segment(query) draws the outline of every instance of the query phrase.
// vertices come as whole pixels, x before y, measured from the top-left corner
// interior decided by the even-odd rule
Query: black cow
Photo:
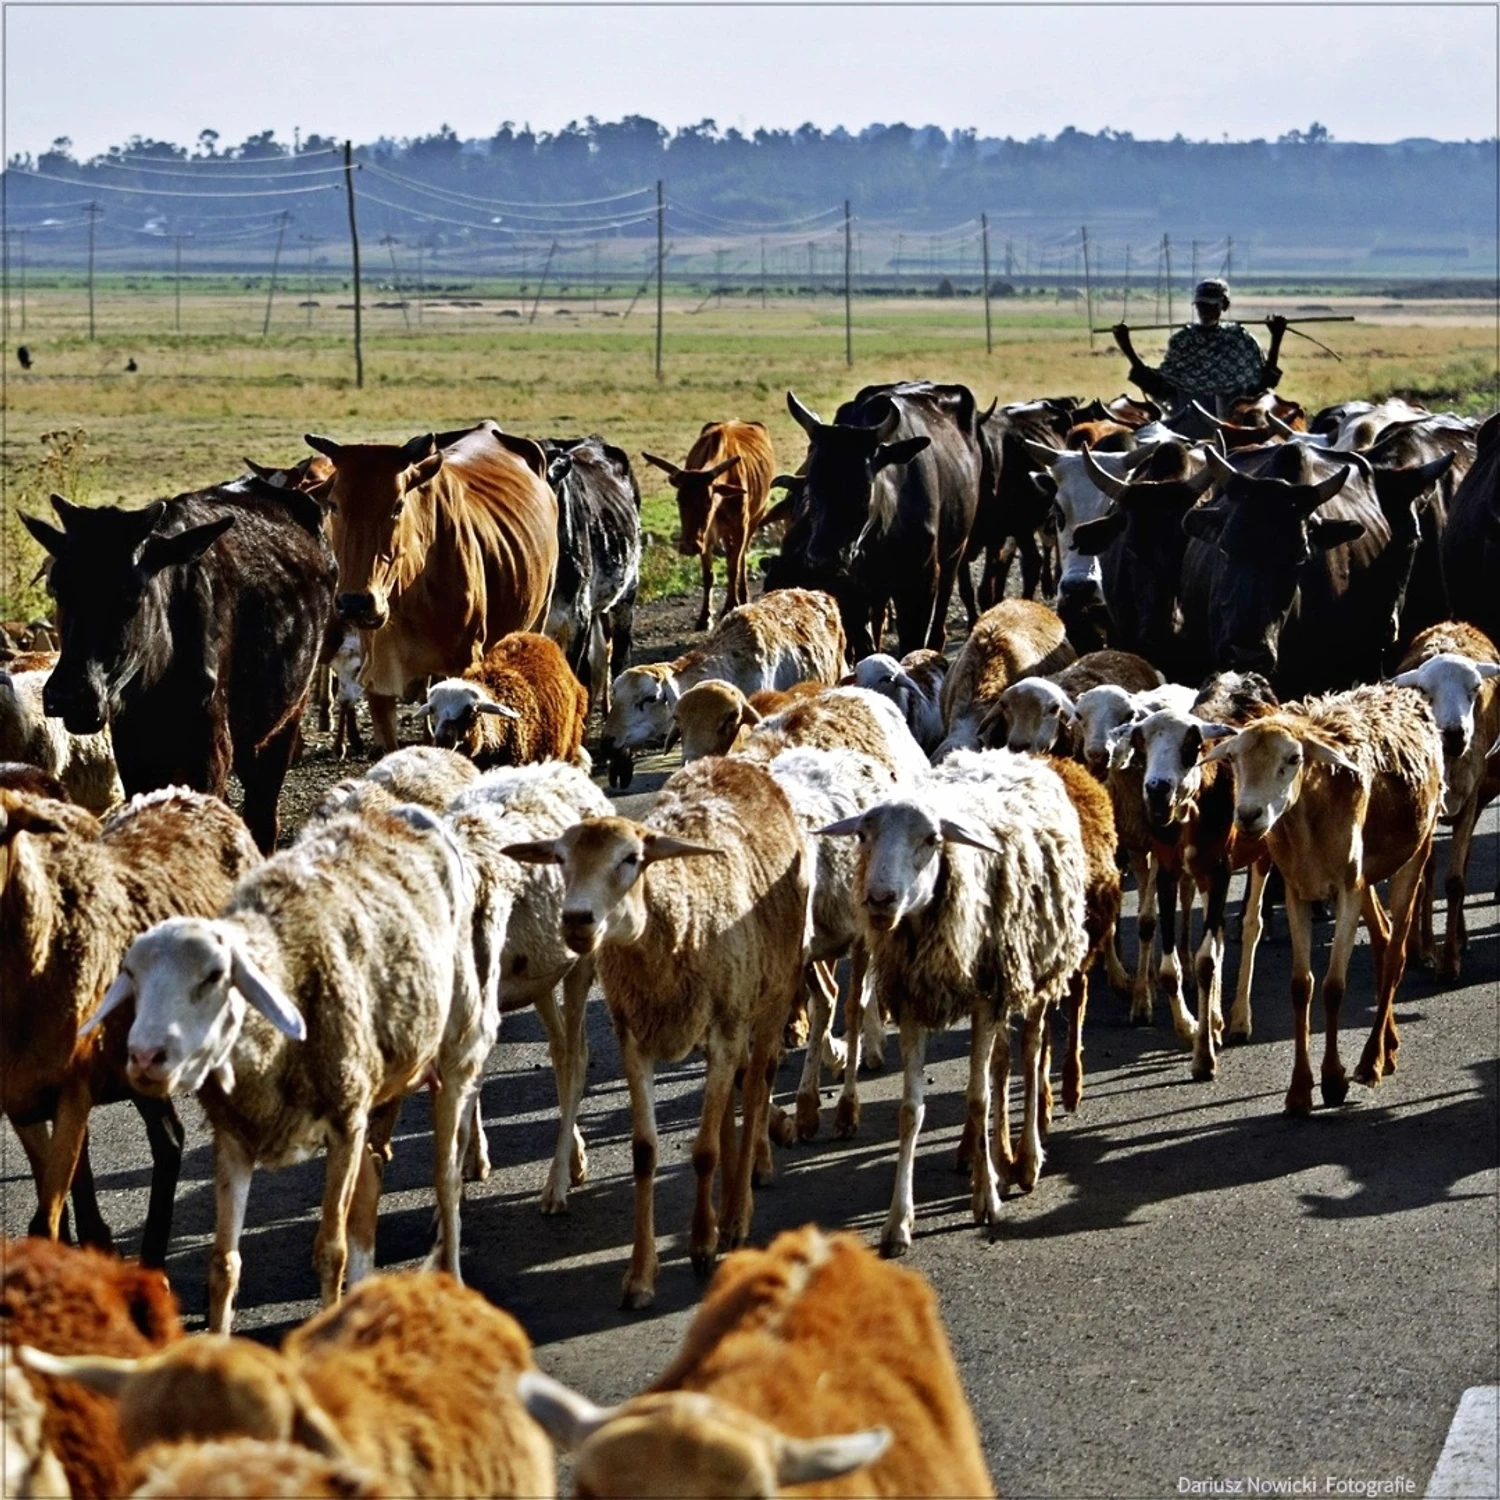
[[[1080,554],[1100,556],[1108,637],[1114,647],[1143,656],[1173,681],[1185,680],[1183,655],[1177,629],[1178,604],[1184,558],[1188,542],[1182,520],[1212,484],[1214,474],[1200,454],[1184,441],[1169,441],[1150,449],[1128,480],[1118,479],[1085,453],[1084,464],[1094,485],[1114,502],[1104,516],[1075,527],[1072,544]]]
[[[1500,412],[1483,422],[1476,439],[1477,456],[1451,500],[1441,548],[1443,570],[1452,617],[1466,620],[1497,639],[1500,624],[1500,483]]]
[[[805,492],[806,528],[783,542],[781,566],[767,571],[767,587],[796,583],[827,590],[839,601],[851,650],[857,659],[878,648],[870,620],[890,600],[894,605],[901,652],[943,645],[948,604],[965,554],[977,504],[982,466],[973,393],[965,386],[919,383],[867,387],[837,410],[833,424],[825,424],[788,392],[788,408],[809,436]]]
[[[1184,647],[1207,647],[1207,659],[1194,664],[1202,670],[1258,670],[1273,679],[1282,695],[1340,689],[1379,678],[1383,656],[1395,642],[1401,603],[1421,533],[1415,499],[1438,475],[1430,468],[1384,472],[1378,487],[1373,470],[1362,457],[1289,442],[1239,450],[1228,463],[1212,448],[1207,458],[1223,488],[1213,501],[1189,511],[1182,522],[1191,539],[1185,554],[1182,589]]]
[[[244,787],[244,818],[259,847],[269,852],[277,839],[277,799],[290,760],[333,597],[336,563],[323,537],[321,509],[306,496],[250,481],[159,500],[139,510],[82,507],[52,496],[63,530],[25,514],[21,520],[52,557],[48,588],[56,599],[62,654],[44,689],[44,709],[76,733],[92,733],[110,724],[121,780],[128,795],[177,784],[223,797],[232,768]]]
[[[633,614],[639,581],[641,551],[640,492],[626,453],[594,434],[584,438],[544,439],[549,481],[558,499],[559,562],[546,631],[562,647],[574,672],[608,713],[611,680],[628,665],[633,639]]]

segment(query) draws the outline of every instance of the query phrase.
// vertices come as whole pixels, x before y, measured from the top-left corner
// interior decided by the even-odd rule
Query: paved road
[[[1407,1480],[1422,1495],[1463,1390],[1497,1381],[1497,973],[1497,827],[1493,812],[1484,822],[1472,864],[1468,980],[1442,991],[1415,973],[1400,994],[1401,1071],[1374,1092],[1355,1085],[1348,1106],[1294,1122],[1280,1113],[1291,1057],[1285,928],[1279,913],[1258,969],[1255,1041],[1223,1056],[1218,1082],[1198,1086],[1163,1014],[1152,1029],[1127,1026],[1123,1001],[1096,987],[1086,1032],[1088,1084],[1080,1114],[1056,1123],[1042,1180],[1029,1197],[1011,1197],[993,1234],[971,1225],[966,1183],[950,1169],[962,1122],[966,1032],[941,1037],[932,1048],[928,1118],[917,1171],[918,1226],[910,1262],[935,1282],[1001,1493],[1014,1496],[1156,1496],[1189,1493],[1189,1481],[1314,1478],[1321,1495],[1329,1478]],[[543,1218],[537,1203],[555,1127],[553,1083],[535,1016],[510,1017],[484,1083],[483,1109],[497,1171],[466,1198],[463,1263],[467,1280],[524,1321],[546,1369],[605,1402],[626,1396],[661,1368],[677,1344],[698,1292],[685,1252],[700,1064],[690,1062],[660,1074],[662,1268],[656,1308],[642,1316],[615,1309],[630,1233],[629,1116],[616,1048],[600,1005],[591,1020],[593,1054],[584,1118],[592,1171],[566,1218]],[[811,1220],[877,1237],[891,1193],[899,1080],[893,1068],[866,1084],[863,1131],[849,1144],[823,1138],[778,1155],[778,1183],[757,1195],[756,1238]],[[239,1329],[271,1338],[315,1308],[310,1254],[321,1162],[257,1177],[250,1199]],[[403,1119],[378,1236],[381,1265],[408,1266],[424,1254],[432,1209],[424,1098]],[[169,1272],[190,1321],[201,1323],[213,1208],[207,1131],[189,1104],[190,1135]],[[138,1242],[148,1176],[142,1130],[127,1107],[99,1115],[93,1150],[105,1212],[130,1252]],[[1351,1069],[1372,1018],[1369,949],[1357,949],[1342,1034]],[[33,1200],[17,1143],[4,1135],[5,1231],[23,1231]],[[799,1055],[783,1066],[777,1097],[794,1092]],[[1320,964],[1331,929],[1318,929]]]

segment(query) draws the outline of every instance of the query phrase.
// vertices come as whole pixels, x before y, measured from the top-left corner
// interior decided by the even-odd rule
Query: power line
[[[418,190],[463,200],[476,206],[518,209],[552,209],[600,206],[644,195],[653,191],[648,186],[594,199],[551,202],[528,202],[496,199],[467,194],[455,189],[435,188],[403,175],[373,161],[365,161],[358,164],[362,170],[369,170]]]
[[[106,157],[95,160],[111,162],[116,160],[124,162],[159,162],[165,160],[179,161],[203,167],[231,167],[258,166],[269,160],[283,159],[299,161],[338,154],[337,148],[330,147],[311,151],[299,152],[286,158],[266,157],[233,158],[225,157],[166,158],[123,153],[116,157]]]
[[[275,196],[279,197],[337,191],[337,184],[329,183],[309,187],[213,193],[197,193],[168,189],[130,187],[116,184],[87,182],[83,184],[95,189],[155,198],[163,196],[193,198],[202,201],[218,200],[223,201]],[[5,171],[21,176],[76,185],[80,185],[78,179],[11,166]]]
[[[768,233],[781,229],[793,229],[842,212],[841,207],[837,205],[800,218],[761,222],[736,220],[721,217],[672,200],[668,205],[670,210],[731,230],[740,229],[752,234]]]
[[[88,167],[105,167],[148,175],[167,176],[202,181],[211,179],[201,172],[139,166],[108,158],[89,163]],[[290,178],[324,176],[342,171],[336,166],[287,172],[258,172],[241,174],[237,180],[270,180]]]

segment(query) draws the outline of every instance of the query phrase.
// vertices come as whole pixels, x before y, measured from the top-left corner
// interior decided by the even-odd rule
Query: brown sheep
[[[70,1500],[71,1493],[60,1463],[43,1436],[46,1409],[14,1357],[9,1346],[0,1343],[0,1494],[18,1500]]]
[[[138,1486],[130,1491],[130,1500],[386,1500],[395,1494],[366,1471],[289,1443],[266,1443],[243,1438],[200,1444],[159,1446],[142,1455],[131,1473]]]
[[[89,1249],[78,1249],[32,1238],[0,1242],[0,1321],[6,1341],[59,1355],[102,1354],[133,1359],[183,1337],[177,1306],[163,1273]],[[114,1402],[71,1382],[30,1374],[30,1380],[46,1406],[43,1437],[62,1464],[75,1500],[113,1500],[126,1492],[126,1448],[119,1429]]]
[[[745,757],[766,764],[787,748],[798,747],[854,751],[872,758],[899,778],[923,774],[929,766],[899,710],[889,699],[862,688],[836,688],[808,698],[762,720],[747,737],[741,751]]]
[[[566,760],[588,771],[592,765],[582,746],[588,711],[588,696],[555,642],[535,632],[512,632],[493,645],[481,661],[462,676],[435,683],[417,716],[431,715],[435,744],[467,755],[480,769],[533,763],[548,759]]]
[[[155,1166],[141,1253],[148,1264],[164,1264],[183,1139],[182,1127],[169,1101],[147,1099],[129,1086],[126,1074],[129,1012],[120,1013],[80,1044],[77,1031],[98,1009],[133,938],[153,923],[174,915],[211,916],[220,908],[239,876],[259,862],[259,854],[242,821],[217,799],[176,787],[138,797],[102,825],[80,807],[0,789],[0,1043],[6,1054],[0,1108],[16,1124],[37,1180],[39,1203],[33,1231],[57,1238],[64,1205],[86,1139],[88,1116],[93,1105],[132,1097],[146,1122]],[[108,1243],[108,1229],[100,1222],[79,1225],[81,1238]],[[49,1141],[39,1125],[50,1116],[55,1122]]]
[[[119,1429],[130,1452],[231,1437],[298,1444],[376,1475],[395,1495],[428,1497],[547,1496],[556,1493],[552,1454],[541,1432],[526,1418],[516,1393],[516,1377],[532,1367],[530,1342],[515,1320],[441,1271],[374,1276],[289,1334],[279,1352],[244,1339],[208,1337],[182,1342],[146,1359],[46,1362],[50,1368],[117,1397]]]
[[[852,1234],[829,1235],[812,1226],[779,1235],[766,1250],[743,1250],[723,1263],[670,1366],[647,1391],[612,1409],[600,1409],[547,1377],[525,1376],[521,1386],[529,1408],[559,1442],[576,1449],[575,1493],[600,1499],[649,1495],[774,1496],[793,1485],[798,1496],[990,1496],[994,1489],[933,1291],[920,1274],[882,1262]]]
[[[935,763],[956,748],[979,748],[978,727],[1009,685],[1027,676],[1048,676],[1071,664],[1077,658],[1058,615],[1046,606],[1029,600],[1009,599],[984,612],[943,680],[941,701],[947,737],[932,754]]]
[[[727,755],[743,744],[747,732],[767,717],[781,712],[804,699],[817,697],[828,689],[825,683],[803,682],[785,690],[767,689],[747,696],[731,683],[712,678],[686,690],[673,708],[676,732],[681,741],[683,764],[710,755]]]
[[[1129,694],[1148,691],[1163,685],[1163,675],[1145,659],[1130,652],[1106,649],[1086,654],[1052,676],[1030,676],[1008,686],[978,726],[977,735],[984,745],[1004,745],[1012,751],[1077,756],[1082,748],[1076,701],[1082,694],[1100,686],[1114,686]]]

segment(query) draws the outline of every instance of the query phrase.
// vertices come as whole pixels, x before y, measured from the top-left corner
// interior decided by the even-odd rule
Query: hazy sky
[[[1318,119],[1340,139],[1479,138],[1497,134],[1497,12],[1493,5],[999,5],[781,6],[515,5],[267,6],[10,4],[4,7],[6,149],[37,152],[67,134],[82,157],[138,134],[189,144],[207,126],[232,145],[267,127],[289,141],[294,127],[361,141],[426,133],[447,122],[462,136],[489,135],[505,118],[552,130],[572,119],[642,113],[673,127],[709,118],[745,129],[903,121],[1020,137],[1108,126],[1148,137],[1271,137]]]

